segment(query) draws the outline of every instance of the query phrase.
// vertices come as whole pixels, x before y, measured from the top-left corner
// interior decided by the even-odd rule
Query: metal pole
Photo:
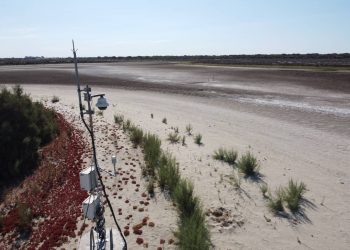
[[[73,50],[75,69],[75,75],[77,86],[79,101],[80,114],[83,122],[89,133],[92,141],[93,154],[95,169],[99,175],[100,184],[102,184],[101,177],[99,173],[97,160],[95,143],[93,127],[93,122],[92,115],[93,113],[91,107],[91,100],[90,89],[87,85],[85,90],[87,96],[88,108],[87,112],[89,117],[90,128],[86,123],[84,119],[83,106],[82,107],[81,92],[79,79],[78,68],[77,64],[76,51],[74,45],[74,41],[72,41],[73,46]],[[105,235],[105,230],[104,226],[105,224],[105,220],[103,214],[104,210],[100,200],[100,203],[97,208],[96,219],[96,231],[98,234],[98,249],[105,249],[105,242],[106,244]],[[101,196],[97,191],[99,197]],[[93,248],[95,248],[95,243]]]
[[[83,116],[83,111],[81,97],[80,80],[79,78],[77,62],[76,52],[74,44],[74,40],[72,40],[73,50],[74,59],[75,71],[75,75],[77,86],[78,95],[79,101],[79,105],[81,116]]]

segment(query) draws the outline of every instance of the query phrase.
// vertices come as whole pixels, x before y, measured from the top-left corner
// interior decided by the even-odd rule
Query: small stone
[[[160,239],[160,244],[165,244],[165,240],[164,239]]]
[[[148,225],[150,227],[154,227],[155,225],[155,223],[153,222],[149,222]]]
[[[127,230],[124,230],[124,236],[128,236],[130,234],[129,230],[125,229]]]
[[[174,240],[173,239],[169,239],[168,241],[168,245],[169,243],[170,245],[174,243]]]

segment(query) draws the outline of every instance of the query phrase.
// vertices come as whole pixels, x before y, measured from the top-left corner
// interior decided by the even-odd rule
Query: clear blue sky
[[[41,0],[0,0],[0,57],[47,56],[71,56],[71,41],[73,37],[79,50],[78,56],[117,56],[156,55],[235,54],[278,53],[341,53],[350,52],[350,0],[344,0],[180,0],[78,0],[61,0],[57,1]]]

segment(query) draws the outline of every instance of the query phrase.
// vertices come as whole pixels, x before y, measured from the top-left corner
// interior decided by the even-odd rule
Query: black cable
[[[124,247],[123,249],[127,250],[127,244],[126,240],[118,223],[115,216],[114,211],[107,195],[104,184],[102,178],[101,174],[98,167],[97,160],[96,152],[94,135],[92,130],[90,129],[89,128],[83,116],[83,113],[81,109],[81,116],[82,120],[90,135],[92,140],[93,154],[95,165],[96,170],[98,174],[98,177],[100,181],[102,188],[102,190],[112,214],[112,216],[120,234],[122,238],[124,243]]]

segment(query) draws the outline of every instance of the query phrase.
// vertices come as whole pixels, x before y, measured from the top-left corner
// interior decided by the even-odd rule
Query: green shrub
[[[168,136],[167,140],[174,144],[174,143],[178,143],[180,140],[180,136],[176,133],[169,133]]]
[[[163,118],[162,121],[162,123],[167,124],[167,118]]]
[[[147,133],[144,137],[144,145],[143,143],[144,151],[144,157],[146,165],[148,175],[155,176],[155,170],[159,163],[160,155],[161,157],[161,150],[160,145],[161,147],[161,141],[157,136],[153,134]]]
[[[193,195],[193,185],[190,181],[182,179],[178,182],[178,183],[175,189],[174,194],[174,199],[176,204],[177,204],[180,214],[180,218],[190,217],[198,207],[199,206],[199,202],[198,198]]]
[[[97,113],[98,116],[103,116],[103,114],[104,114],[102,110],[98,110]]]
[[[298,211],[300,207],[300,203],[304,194],[305,194],[306,190],[306,185],[302,182],[299,183],[295,182],[291,179],[290,179],[287,187],[284,191],[285,195],[284,194],[284,199],[287,204],[288,208],[293,212]]]
[[[53,96],[51,100],[52,103],[60,102],[58,101],[60,100],[58,96]]]
[[[202,209],[198,208],[188,217],[182,218],[179,223],[179,230],[176,235],[179,241],[179,249],[183,249],[185,250],[189,249],[194,250],[206,250],[210,249],[210,237],[208,229],[206,227],[205,219],[205,215],[203,214]]]
[[[5,88],[1,90],[0,95],[0,164],[1,168],[0,183],[0,187],[6,184],[13,184],[15,180],[19,180],[30,173],[37,166],[38,156],[37,152],[40,147],[50,142],[58,134],[58,128],[55,119],[56,116],[54,112],[45,108],[41,103],[33,102],[28,95],[23,94],[23,89],[19,86],[15,86],[11,92]]]
[[[162,153],[162,155],[160,159],[159,167],[157,171],[158,175],[158,183],[162,191],[166,190],[165,189],[169,191],[169,192],[171,196],[174,192],[176,187],[180,179],[180,176],[179,169],[176,162],[175,158],[169,153]]]
[[[124,116],[122,115],[114,115],[114,122],[119,125],[122,124],[124,120]]]
[[[285,194],[283,188],[279,188],[275,193],[275,194],[273,197],[272,194],[269,194],[269,198],[267,206],[272,212],[276,213],[284,211],[283,202]]]
[[[133,145],[135,148],[141,144],[143,140],[143,133],[142,129],[139,128],[135,126],[132,126],[130,129],[130,139],[133,144]]]
[[[246,154],[241,157],[237,163],[237,168],[243,173],[247,176],[253,176],[257,174],[259,170],[259,165],[256,158],[249,152],[246,153]]]
[[[193,128],[191,124],[188,124],[186,127],[186,131],[189,136],[193,134],[192,133]]]
[[[202,135],[201,134],[197,134],[194,139],[194,141],[198,146],[199,144],[199,146],[203,144],[202,141]]]

